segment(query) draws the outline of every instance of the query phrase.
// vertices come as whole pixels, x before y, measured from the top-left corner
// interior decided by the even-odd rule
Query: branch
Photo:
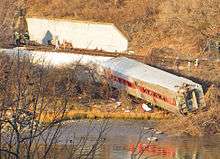
[[[17,158],[18,158],[18,155],[14,152],[10,151],[6,149],[0,149],[1,152],[5,152],[14,156]],[[1,157],[1,156],[0,155],[0,157]]]

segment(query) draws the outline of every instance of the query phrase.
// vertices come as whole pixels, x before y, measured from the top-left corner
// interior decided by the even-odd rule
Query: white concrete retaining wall
[[[52,38],[57,37],[61,44],[64,40],[73,44],[73,48],[89,49],[94,50],[92,49],[97,49],[112,52],[122,52],[127,51],[128,45],[128,40],[117,28],[114,24],[108,23],[100,23],[88,22],[68,20],[53,20],[47,19],[31,18],[27,18],[28,28],[31,40],[37,41],[38,43],[47,44],[49,40],[54,39]]]
[[[15,56],[19,54],[21,56],[28,56],[31,58],[33,58],[33,62],[40,64],[49,65],[57,67],[61,67],[67,65],[74,64],[72,63],[90,64],[94,64],[99,65],[103,62],[108,60],[112,58],[112,57],[95,56],[76,54],[67,53],[57,52],[51,52],[33,51],[29,51],[22,49],[15,48],[13,49],[0,49],[0,53],[2,52],[11,56]]]

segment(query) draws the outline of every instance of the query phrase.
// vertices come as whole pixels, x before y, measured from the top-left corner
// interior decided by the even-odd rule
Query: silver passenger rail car
[[[197,110],[206,106],[202,86],[188,79],[181,77],[175,75],[159,69],[155,68],[132,59],[129,59],[125,57],[117,57],[106,61],[101,64],[101,72],[108,78],[110,82],[113,87],[126,90],[128,94],[132,95],[138,98],[140,98],[152,104],[174,113],[177,114],[183,114]]]

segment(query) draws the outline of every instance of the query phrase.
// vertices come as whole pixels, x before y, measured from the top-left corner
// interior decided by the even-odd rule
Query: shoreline
[[[82,110],[72,110],[65,113],[64,120],[72,120],[91,119],[108,119],[115,120],[113,119],[119,120],[117,119],[130,120],[163,120],[171,118],[171,115],[169,114],[164,113],[163,111],[147,112],[112,112],[93,110],[88,110],[90,111]],[[51,112],[50,114],[48,113],[49,114],[44,114],[42,115],[43,117],[42,121],[44,122],[48,122],[52,120],[54,117],[54,116]]]

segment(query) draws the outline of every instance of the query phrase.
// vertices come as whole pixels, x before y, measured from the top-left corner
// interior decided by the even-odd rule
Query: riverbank
[[[215,75],[210,75],[211,77],[203,75],[201,80],[204,82],[203,87],[208,90],[210,84],[216,83],[216,87],[214,84],[205,94],[208,111],[195,114],[190,114],[185,117],[177,117],[162,110],[156,109],[150,112],[145,112],[142,108],[142,104],[147,102],[145,101],[136,101],[134,102],[132,98],[121,92],[115,92],[108,86],[108,82],[103,79],[103,83],[96,83],[96,69],[86,66],[77,64],[72,68],[45,68],[41,70],[47,74],[44,80],[48,82],[47,88],[44,88],[45,92],[41,94],[46,93],[46,99],[63,103],[59,100],[64,92],[66,95],[65,88],[69,93],[68,104],[64,114],[61,112],[60,117],[65,118],[62,120],[83,119],[121,119],[150,120],[148,119],[156,120],[160,120],[163,130],[173,134],[180,134],[186,133],[195,136],[200,136],[208,132],[208,134],[214,134],[219,132],[219,118],[217,115],[219,111],[220,96],[219,89],[219,78],[217,74],[214,78],[210,78]],[[59,107],[55,109],[49,100],[44,105],[50,105],[42,109],[48,108],[47,113],[42,115],[41,120],[43,122],[49,122],[52,120],[57,119],[57,114],[61,111],[56,110],[54,114],[50,110],[56,109],[60,109],[64,108],[60,104],[56,103]],[[20,77],[28,77],[26,82],[32,87],[32,83],[29,73],[31,71],[35,71],[36,68],[41,69],[39,65],[30,63],[29,65],[33,67]],[[199,68],[192,68],[192,73],[199,70],[198,74],[202,75],[203,65],[200,65]],[[8,62],[7,56],[2,53],[2,65],[6,65]],[[8,72],[5,66],[6,71],[2,73],[2,77],[7,76]],[[219,69],[218,64],[213,65],[214,71]],[[68,86],[64,85],[68,81],[70,82]],[[31,75],[35,78],[35,72]],[[211,74],[214,74],[213,69]],[[12,58],[11,61],[16,60]],[[189,71],[184,73],[188,74]],[[182,123],[185,123],[184,127]]]
[[[87,107],[79,106],[74,107],[66,112],[64,118],[64,120],[71,120],[90,119],[110,119],[137,120],[162,120],[169,119],[173,117],[173,115],[167,112],[165,112],[161,110],[155,110],[150,112],[146,112],[142,109],[140,104],[135,106],[136,107],[131,110],[132,109],[126,109],[123,105],[119,108],[115,108],[115,103],[110,103],[106,104],[106,103],[102,105],[95,105]],[[53,117],[57,115],[52,113],[48,113],[46,114],[42,114],[42,122],[49,122],[54,119],[55,118]]]
[[[65,115],[65,120],[70,120],[87,119],[118,119],[131,120],[129,119],[138,120],[157,120],[166,119],[170,117],[170,116],[161,111],[153,113],[149,113],[133,112],[110,112],[92,111],[77,111],[73,110],[73,111],[68,112],[66,116]],[[44,118],[43,122],[51,121],[49,120],[53,119],[53,115],[51,113],[50,115],[46,115],[45,120]]]

